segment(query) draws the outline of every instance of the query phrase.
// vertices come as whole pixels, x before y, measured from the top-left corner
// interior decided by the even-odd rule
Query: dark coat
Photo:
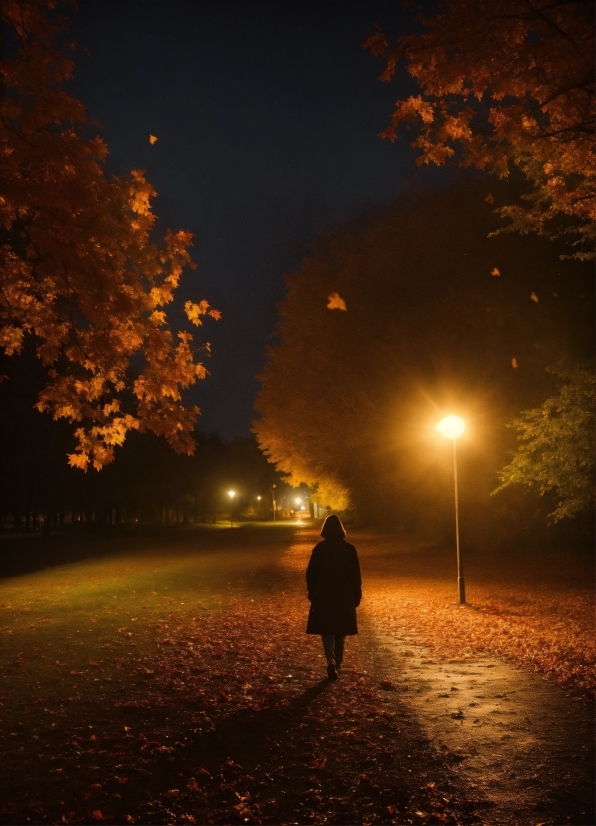
[[[314,548],[306,572],[308,595],[311,603],[306,632],[312,634],[354,635],[358,633],[356,611],[362,597],[359,561],[355,547],[342,539],[337,538],[321,540]]]

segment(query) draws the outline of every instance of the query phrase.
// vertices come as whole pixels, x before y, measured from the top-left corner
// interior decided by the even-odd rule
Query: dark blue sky
[[[255,377],[264,365],[266,344],[275,324],[276,304],[284,293],[283,274],[298,268],[307,246],[320,230],[387,202],[409,186],[431,184],[436,178],[432,170],[417,170],[413,152],[405,142],[392,145],[377,136],[388,123],[394,100],[411,88],[405,75],[388,85],[377,81],[382,65],[359,47],[378,21],[393,38],[414,25],[398,0],[291,0],[239,2],[223,0],[80,0],[78,13],[73,13],[71,30],[80,46],[88,47],[91,57],[79,54],[73,90],[100,123],[110,151],[109,169],[119,172],[141,167],[159,194],[154,206],[162,227],[190,229],[195,235],[194,257],[199,269],[186,273],[179,297],[208,300],[224,314],[220,323],[208,321],[202,331],[212,344],[211,376],[192,391],[192,399],[202,408],[201,427],[226,437],[248,434],[253,416],[252,401],[258,387]],[[160,138],[153,147],[147,142],[150,132]]]

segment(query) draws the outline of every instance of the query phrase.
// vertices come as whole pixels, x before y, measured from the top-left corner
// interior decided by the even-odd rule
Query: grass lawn
[[[303,571],[317,533],[282,524],[231,529],[218,526],[195,530],[103,538],[55,538],[43,550],[63,564],[0,580],[0,625],[4,646],[0,687],[3,776],[0,806],[1,823],[404,823],[472,823],[481,820],[464,789],[458,789],[443,756],[440,760],[404,708],[366,668],[365,639],[354,646],[355,665],[329,693],[317,640],[303,635],[306,612]],[[392,633],[408,631],[413,644],[433,645],[442,656],[470,658],[478,651],[493,651],[534,668],[582,696],[593,684],[593,592],[589,560],[529,554],[522,560],[467,559],[468,606],[456,606],[454,564],[449,551],[410,546],[393,538],[356,531],[349,535],[360,551],[365,584],[364,610],[372,622]],[[26,553],[35,554],[37,541],[10,544],[13,570],[27,570]],[[392,761],[410,766],[408,773],[389,771]]]

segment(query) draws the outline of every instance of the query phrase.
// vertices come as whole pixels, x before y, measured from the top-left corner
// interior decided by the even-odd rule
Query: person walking
[[[327,672],[329,680],[336,680],[343,660],[345,636],[358,634],[356,609],[360,604],[362,596],[360,567],[356,548],[345,540],[346,532],[338,516],[333,514],[326,518],[321,531],[322,540],[313,549],[306,572],[308,598],[311,604],[305,633],[321,635],[327,663]]]

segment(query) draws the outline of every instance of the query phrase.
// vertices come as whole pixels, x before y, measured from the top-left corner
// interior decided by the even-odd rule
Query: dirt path
[[[421,732],[437,752],[443,755],[461,788],[459,793],[466,795],[487,826],[518,826],[522,824],[594,824],[595,763],[594,756],[594,705],[570,694],[536,675],[498,658],[479,655],[472,660],[459,662],[442,659],[427,649],[406,628],[389,636],[373,614],[361,609],[359,618],[361,634],[352,644],[376,681],[389,679],[395,687],[396,703],[410,712]],[[289,566],[298,569],[295,545]],[[300,538],[305,542],[312,537],[305,530]]]
[[[515,826],[519,824],[556,823],[593,824],[594,764],[593,707],[568,695],[535,675],[497,659],[485,657],[466,663],[442,662],[415,643],[374,631],[374,620],[363,618],[363,633],[370,632],[370,653],[381,650],[380,661],[397,688],[401,700],[410,708],[422,730],[454,766],[454,770],[475,799],[482,802],[482,822],[490,826]]]

